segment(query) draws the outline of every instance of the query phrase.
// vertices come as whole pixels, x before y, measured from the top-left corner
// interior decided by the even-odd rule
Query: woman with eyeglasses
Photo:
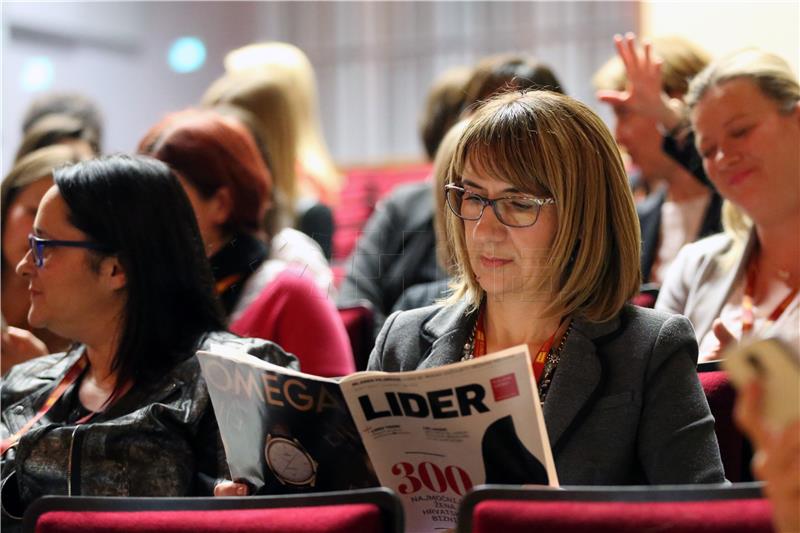
[[[560,483],[574,485],[667,484],[724,482],[724,476],[710,412],[696,373],[697,343],[687,319],[625,304],[638,291],[640,238],[634,205],[618,150],[606,126],[587,106],[568,97],[547,91],[513,92],[492,99],[477,111],[458,141],[450,166],[446,189],[448,239],[455,254],[457,272],[452,295],[443,305],[396,313],[387,319],[370,359],[369,370],[406,371],[450,364],[521,344],[529,348]]]
[[[295,362],[273,343],[226,334],[221,310],[213,292],[213,281],[191,205],[176,177],[165,164],[149,158],[118,156],[81,163],[54,171],[54,185],[44,195],[34,221],[29,250],[16,269],[27,281],[31,305],[27,318],[31,324],[77,342],[68,352],[41,357],[14,366],[2,382],[0,432],[3,526],[20,517],[26,506],[40,496],[51,494],[121,496],[184,496],[209,493],[215,482],[227,469],[210,400],[195,352],[219,343],[243,350],[284,366]]]

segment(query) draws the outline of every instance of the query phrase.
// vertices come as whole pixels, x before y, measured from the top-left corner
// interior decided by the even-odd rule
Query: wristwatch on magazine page
[[[302,486],[315,486],[318,464],[305,449],[297,439],[268,434],[266,439],[265,454],[267,465],[278,480],[285,485]]]

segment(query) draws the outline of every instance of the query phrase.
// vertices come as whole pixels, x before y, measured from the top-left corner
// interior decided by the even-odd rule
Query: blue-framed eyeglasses
[[[503,224],[510,227],[527,227],[532,226],[537,222],[542,206],[555,204],[554,198],[548,197],[543,198],[523,195],[517,195],[491,199],[484,197],[453,184],[447,184],[445,188],[446,200],[449,208],[455,215],[464,220],[475,221],[482,217],[485,207],[491,206],[497,219]]]
[[[29,233],[28,238],[35,266],[41,268],[44,262],[44,249],[47,247],[67,247],[82,248],[99,251],[107,251],[105,247],[95,242],[91,241],[57,240],[47,239]]]

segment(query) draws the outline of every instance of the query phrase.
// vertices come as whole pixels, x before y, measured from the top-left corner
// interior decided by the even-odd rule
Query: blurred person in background
[[[773,521],[776,533],[800,533],[800,419],[783,428],[771,428],[763,412],[764,389],[760,383],[754,381],[737,394],[735,413],[736,422],[749,438],[755,449],[752,466],[755,477],[765,482],[764,491],[772,506]]]
[[[683,314],[691,320],[699,340],[701,361],[718,359],[729,342],[752,335],[779,337],[800,352],[800,240],[797,235],[800,224],[800,88],[795,74],[783,59],[773,54],[753,49],[732,54],[713,62],[692,80],[687,100],[697,147],[709,178],[726,201],[722,211],[725,232],[686,246],[681,250],[669,271],[656,304],[657,309]]]
[[[304,53],[298,48],[288,43],[267,42],[249,45],[232,51],[225,58],[226,74],[212,85],[203,96],[203,104],[209,106],[225,105],[241,108],[250,114],[249,125],[266,148],[269,165],[275,177],[275,185],[287,210],[287,225],[295,227],[319,243],[326,257],[330,260],[332,249],[333,221],[331,207],[337,205],[344,178],[335,166],[324,139],[319,119],[317,85],[312,65]]]
[[[614,131],[617,142],[624,148],[639,174],[638,184],[649,194],[636,205],[643,240],[641,261],[645,298],[637,303],[651,307],[668,268],[682,246],[699,238],[721,231],[721,200],[707,180],[693,144],[693,138],[685,116],[683,100],[690,79],[708,64],[709,55],[694,43],[677,36],[656,37],[637,50],[634,35],[629,33],[624,37],[617,35],[614,40],[618,55],[610,59],[595,75],[593,80],[599,100],[611,105],[616,119]]]
[[[75,143],[80,151],[88,157],[98,155],[102,152],[103,130],[103,117],[96,104],[87,97],[78,93],[48,93],[37,98],[29,106],[24,116],[22,126],[23,139],[15,157],[15,161],[38,148],[58,143]]]
[[[3,180],[0,190],[0,201],[2,209],[2,313],[4,325],[2,335],[2,359],[0,363],[0,373],[4,373],[13,365],[33,357],[65,350],[69,345],[69,341],[45,329],[31,329],[27,317],[30,306],[30,299],[27,280],[17,274],[15,268],[30,249],[28,236],[32,231],[39,204],[46,191],[53,185],[52,173],[55,168],[77,162],[86,158],[87,154],[75,142],[48,146],[29,153],[21,158]]]
[[[325,376],[342,376],[354,371],[354,361],[346,331],[332,302],[302,270],[282,261],[269,259],[269,249],[276,244],[264,238],[260,225],[271,198],[272,180],[253,139],[242,124],[211,110],[187,110],[168,115],[148,132],[140,143],[139,150],[168,164],[176,174],[191,200],[216,282],[216,292],[223,304],[230,331],[245,336],[271,340],[297,356],[304,372]]]

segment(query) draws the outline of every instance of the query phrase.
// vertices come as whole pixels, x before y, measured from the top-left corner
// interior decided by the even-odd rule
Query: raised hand
[[[618,34],[613,37],[617,52],[626,70],[627,83],[625,91],[601,90],[596,93],[598,99],[613,106],[624,106],[628,111],[651,117],[669,131],[681,123],[682,117],[682,101],[669,98],[662,90],[661,61],[654,53],[650,42],[644,41],[641,51],[636,49],[636,35],[630,32],[623,36]]]

